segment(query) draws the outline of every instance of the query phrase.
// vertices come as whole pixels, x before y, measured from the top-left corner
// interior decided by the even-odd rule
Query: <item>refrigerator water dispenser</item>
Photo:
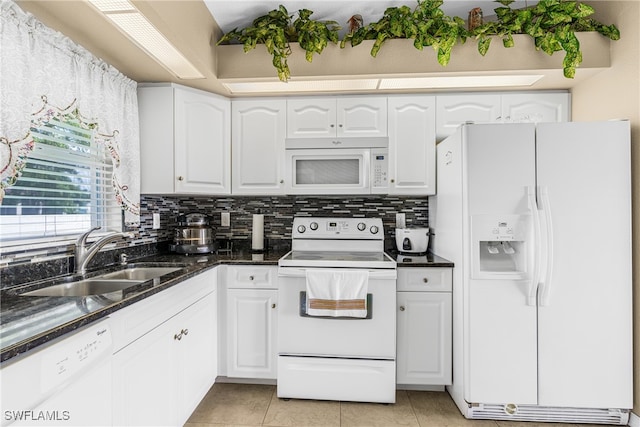
[[[528,274],[529,256],[528,244],[530,239],[529,225],[530,215],[475,215],[471,217],[472,279],[526,279]]]

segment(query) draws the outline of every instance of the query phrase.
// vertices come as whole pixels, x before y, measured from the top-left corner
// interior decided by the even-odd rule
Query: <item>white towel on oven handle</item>
[[[321,316],[367,318],[367,299],[369,272],[363,269],[307,269],[306,274],[307,312],[308,316]]]

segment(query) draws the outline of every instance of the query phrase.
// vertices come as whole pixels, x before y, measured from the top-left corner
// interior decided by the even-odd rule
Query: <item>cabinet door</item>
[[[397,317],[397,384],[448,385],[452,380],[452,304],[451,293],[433,292],[397,292],[397,302],[399,309]]]
[[[287,138],[303,138],[336,137],[336,98],[296,98],[287,100]]]
[[[173,194],[175,180],[173,151],[174,147],[174,109],[173,86],[163,87],[139,87],[137,91],[138,96],[140,139],[140,189],[142,194]]]
[[[387,136],[387,97],[362,97],[360,98],[337,98],[337,137],[347,136],[354,137],[383,137]]]
[[[177,353],[174,348],[176,344],[171,333],[173,328],[167,322],[154,329],[114,355],[113,373],[114,425],[125,426],[150,426],[177,425],[177,415],[178,405],[176,401],[176,392],[178,372],[177,366]]]
[[[461,94],[459,95],[438,95],[436,103],[436,138],[439,142],[455,132],[458,126],[466,122],[483,123],[498,122],[501,118],[501,96],[498,94]]]
[[[178,425],[183,425],[187,420],[215,381],[217,374],[217,337],[216,326],[217,304],[216,292],[213,292],[176,316],[174,323],[174,334],[181,334],[178,344],[178,364],[175,368],[179,370],[178,387],[178,412],[179,420]]]
[[[409,96],[407,97],[393,97],[389,99],[389,194],[419,194],[424,195],[435,194],[435,98],[431,96]]]
[[[276,374],[276,308],[277,290],[233,289],[228,289],[227,294],[227,376],[241,378],[257,378],[276,379]]]
[[[286,100],[239,100],[232,102],[232,153],[233,165],[232,194],[284,194],[285,158],[285,149],[284,145],[286,120]]]
[[[570,120],[570,95],[567,93],[541,93],[537,94],[529,93],[523,94],[506,94],[502,96],[502,115],[505,122],[527,122],[531,123],[546,122],[562,122]]]
[[[231,190],[230,183],[230,172],[231,160],[230,156],[231,140],[231,132],[230,101],[218,96],[175,87],[175,134],[174,147],[176,183],[175,192],[181,193],[229,194]]]

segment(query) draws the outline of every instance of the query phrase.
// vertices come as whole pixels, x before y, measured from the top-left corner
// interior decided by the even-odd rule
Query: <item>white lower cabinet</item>
[[[276,343],[277,319],[277,287],[276,280],[277,268],[266,266],[229,266],[227,270],[226,318],[227,370],[227,377],[236,378],[276,379],[277,356]]]
[[[452,277],[450,268],[415,268],[398,268],[397,317],[397,385],[408,385],[440,386],[452,384]]]
[[[215,290],[215,274],[212,270],[188,280],[172,289],[157,294],[155,301],[143,301],[137,311],[134,305],[120,313],[120,324],[133,326],[157,313],[167,313],[164,321],[120,349],[113,355],[113,425],[142,426],[182,426],[186,421],[214,382],[217,374],[217,335],[216,331],[217,297]],[[190,304],[176,313],[171,313],[173,307],[186,303]],[[196,301],[191,301],[197,293],[206,293]]]

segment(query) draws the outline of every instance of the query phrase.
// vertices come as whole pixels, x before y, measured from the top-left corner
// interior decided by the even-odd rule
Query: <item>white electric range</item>
[[[384,232],[381,218],[332,218],[298,217],[293,219],[292,250],[279,260],[278,333],[278,397],[312,399],[394,403],[395,399],[396,262],[384,252]],[[351,317],[310,315],[307,311],[307,274],[311,271],[367,271],[366,316],[359,318]]]

